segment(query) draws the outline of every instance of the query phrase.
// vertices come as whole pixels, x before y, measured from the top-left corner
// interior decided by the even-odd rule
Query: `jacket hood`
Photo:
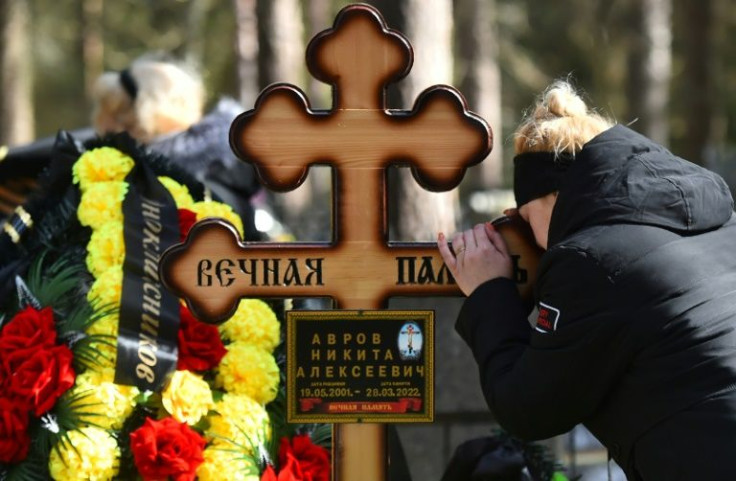
[[[586,227],[616,223],[640,224],[660,227],[680,233],[696,233],[711,230],[724,224],[733,214],[733,201],[728,186],[719,175],[676,156],[660,145],[624,126],[616,125],[590,140],[577,155],[563,180],[551,219],[548,241],[550,247],[558,243],[566,237]]]

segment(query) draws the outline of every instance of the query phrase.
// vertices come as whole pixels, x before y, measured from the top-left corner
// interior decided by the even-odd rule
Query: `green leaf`
[[[4,481],[47,481],[51,479],[48,467],[48,457],[43,457],[37,453],[31,451],[26,459],[17,464],[11,465],[5,467],[6,471],[0,471],[0,478]]]

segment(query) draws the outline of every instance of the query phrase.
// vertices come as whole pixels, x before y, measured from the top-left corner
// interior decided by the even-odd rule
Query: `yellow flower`
[[[109,268],[113,266],[122,266],[125,256],[125,247],[123,235],[123,224],[119,222],[107,222],[98,229],[93,231],[87,246],[88,253],[86,259],[86,263],[89,271],[96,277]]]
[[[221,335],[224,339],[234,342],[246,342],[272,353],[280,339],[280,324],[275,314],[268,304],[258,299],[243,299],[240,303],[233,316],[219,327]]]
[[[234,212],[230,206],[219,202],[211,201],[195,202],[191,209],[197,215],[197,221],[200,221],[206,218],[221,218],[231,223],[236,229],[242,237],[243,235],[243,226],[241,218]]]
[[[273,356],[267,351],[243,342],[235,342],[227,346],[228,351],[221,361],[217,369],[216,383],[230,393],[244,394],[264,405],[276,398],[279,382],[279,369]]]
[[[86,427],[79,430],[68,431],[68,442],[60,443],[50,451],[49,468],[52,478],[57,481],[75,481],[79,480],[98,481],[112,480],[119,472],[119,464],[120,450],[115,439],[106,431],[95,427]]]
[[[80,415],[83,422],[94,424],[106,429],[120,429],[127,418],[132,412],[135,406],[135,398],[139,393],[138,389],[132,386],[119,385],[114,383],[114,368],[110,367],[97,371],[88,370],[77,376],[72,393],[82,395],[84,406]]]
[[[115,344],[117,341],[119,318],[117,313],[112,313],[98,319],[87,328],[86,333],[90,335],[101,335],[105,336],[104,341]],[[87,365],[88,369],[92,369],[101,373],[106,368],[114,368],[116,361],[117,352],[115,347],[105,343],[95,343],[98,356],[94,362]],[[112,383],[112,377],[108,380]]]
[[[117,355],[117,347],[106,344],[95,344],[100,355],[95,359],[94,363],[87,365],[88,369],[96,371],[105,370],[109,368],[114,369],[116,365]],[[116,338],[111,341],[116,344]]]
[[[251,456],[234,447],[226,447],[218,445],[207,447],[203,453],[204,461],[197,469],[196,473],[198,481],[220,481],[224,480],[233,481],[259,481],[259,471],[257,466]]]
[[[118,333],[119,317],[117,312],[114,312],[99,318],[87,328],[86,332],[90,335],[101,335],[117,337]]]
[[[209,426],[205,432],[206,439],[216,446],[228,447],[232,449],[240,448],[250,454],[255,453],[255,448],[268,441],[271,435],[268,413],[262,405],[248,396],[232,394],[225,394],[221,400],[216,404],[214,409],[216,413],[208,416]]]
[[[109,181],[92,183],[82,195],[77,214],[79,220],[82,225],[91,227],[93,229],[98,229],[105,223],[113,221],[120,223],[123,221],[122,204],[128,189],[128,184],[124,182]]]
[[[158,177],[158,179],[166,188],[172,196],[178,209],[182,209],[182,208],[191,210],[192,206],[194,203],[193,199],[187,188],[170,178],[163,176]]]
[[[123,275],[122,265],[118,265],[109,268],[105,271],[95,280],[87,294],[87,298],[90,304],[98,308],[106,308],[115,306],[119,306],[121,298]]]
[[[185,370],[175,372],[161,395],[163,405],[167,412],[178,421],[192,425],[196,424],[214,405],[212,393],[208,384],[201,377]]]
[[[119,181],[123,181],[135,164],[132,158],[118,150],[110,147],[101,147],[86,152],[81,155],[73,167],[73,182],[80,185],[80,191],[85,192],[91,184],[96,182]]]

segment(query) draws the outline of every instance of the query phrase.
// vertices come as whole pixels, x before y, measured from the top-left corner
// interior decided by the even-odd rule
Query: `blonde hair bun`
[[[551,85],[544,94],[541,103],[536,110],[545,118],[558,117],[581,117],[588,114],[588,107],[582,99],[574,90],[572,86],[566,82],[558,82]]]
[[[533,108],[531,115],[526,116],[514,135],[515,151],[517,155],[527,152],[549,152],[575,154],[591,139],[612,126],[612,122],[589,109],[585,102],[575,89],[569,82],[560,80],[553,83],[545,90]]]

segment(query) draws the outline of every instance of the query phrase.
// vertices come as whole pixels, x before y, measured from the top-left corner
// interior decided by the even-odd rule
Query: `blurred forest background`
[[[570,78],[600,112],[660,142],[679,155],[721,173],[734,189],[736,176],[736,48],[736,4],[728,0],[377,0],[367,2],[379,8],[390,27],[403,33],[414,47],[414,64],[409,76],[389,88],[389,109],[409,109],[420,91],[437,83],[452,84],[464,94],[471,109],[486,119],[494,131],[494,150],[483,163],[470,169],[459,188],[445,194],[421,191],[405,169],[393,169],[390,178],[389,206],[391,238],[403,240],[434,240],[438,230],[451,232],[492,216],[513,205],[510,187],[511,133],[537,95],[554,79]],[[0,146],[16,146],[55,134],[60,129],[72,130],[90,125],[90,86],[102,71],[124,69],[137,55],[159,51],[171,53],[199,68],[205,77],[211,105],[222,95],[237,98],[246,110],[251,109],[259,92],[272,82],[292,82],[305,91],[315,109],[330,109],[330,88],[311,78],[305,64],[306,43],[317,33],[332,26],[335,14],[350,1],[333,0],[0,0]],[[438,333],[437,396],[435,425],[402,429],[408,457],[422,460],[412,465],[414,479],[435,479],[458,443],[484,430],[487,413],[467,349],[455,339],[449,318]],[[306,183],[296,191],[271,197],[276,215],[298,240],[330,240],[330,168],[312,168]],[[574,435],[557,441],[568,465],[576,463]],[[590,464],[605,462],[605,454],[599,454]]]
[[[488,159],[468,175],[457,192],[434,194],[419,191],[410,178],[394,173],[391,213],[392,236],[407,240],[432,240],[440,228],[451,231],[498,211],[498,195],[474,195],[510,185],[507,166],[512,156],[510,134],[537,94],[554,79],[570,77],[601,112],[670,147],[677,154],[722,173],[733,186],[736,180],[736,88],[736,50],[727,47],[736,41],[736,8],[730,0],[379,0],[367,2],[380,8],[389,26],[405,34],[414,48],[414,66],[409,76],[389,89],[389,108],[409,109],[419,91],[438,83],[455,85],[465,96],[471,109],[487,119],[494,132],[494,149]],[[304,60],[305,45],[316,33],[331,26],[337,11],[350,2],[335,0],[0,0],[0,145],[13,146],[55,134],[58,129],[70,130],[90,125],[89,86],[103,70],[120,70],[141,53],[157,51],[169,52],[201,68],[213,104],[221,94],[238,98],[247,111],[263,87],[278,80],[295,84],[307,92],[314,108],[329,108],[329,87],[312,80]],[[304,187],[274,202],[286,224],[299,236],[320,239],[328,229],[317,221],[311,230],[297,222],[320,195],[329,197],[329,174],[317,172]]]

